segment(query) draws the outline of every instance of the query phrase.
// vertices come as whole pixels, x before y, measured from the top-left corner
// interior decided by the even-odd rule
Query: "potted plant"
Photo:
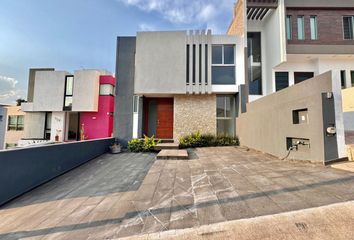
[[[121,152],[121,146],[118,142],[117,140],[116,140],[113,145],[110,146],[110,152],[113,154],[117,154]]]

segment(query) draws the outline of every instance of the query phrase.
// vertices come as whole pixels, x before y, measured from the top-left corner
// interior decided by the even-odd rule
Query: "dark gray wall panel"
[[[132,138],[133,118],[133,106],[134,84],[135,61],[136,37],[118,37],[117,42],[116,74],[117,83],[116,86],[115,111],[114,122],[114,135],[123,146],[126,146],[128,141]]]
[[[56,144],[38,147],[27,148],[12,150],[0,151],[0,205],[1,205],[18,196],[54,178],[99,156],[108,151],[110,146],[114,141],[114,138],[85,141],[70,143]]]

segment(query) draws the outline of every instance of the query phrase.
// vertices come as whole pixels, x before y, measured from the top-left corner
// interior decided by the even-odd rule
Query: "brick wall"
[[[216,134],[216,95],[179,95],[174,97],[174,139],[177,140],[182,136],[198,131],[202,133]]]
[[[306,44],[329,45],[354,45],[354,40],[344,40],[343,31],[343,16],[350,15],[354,15],[354,10],[332,9],[303,9],[295,8],[297,9],[288,8],[286,15],[292,15],[292,40],[288,40],[288,44]],[[305,27],[305,40],[298,40],[297,27],[297,16],[301,16],[299,15],[304,15]],[[310,16],[317,16],[318,32],[318,40],[311,40],[310,25]]]
[[[244,0],[238,0],[234,8],[234,16],[232,21],[227,32],[228,35],[239,35],[243,36],[245,31],[243,30],[245,29],[244,24]]]

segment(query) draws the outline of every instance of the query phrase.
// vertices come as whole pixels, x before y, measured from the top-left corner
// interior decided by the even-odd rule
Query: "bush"
[[[180,144],[180,148],[189,148],[202,147],[223,146],[237,146],[239,145],[239,141],[237,137],[233,137],[225,135],[221,136],[217,136],[209,134],[201,134],[199,131],[183,137],[182,136],[179,140]]]
[[[161,141],[156,141],[155,137],[154,136],[150,137],[144,136],[144,139],[133,139],[128,142],[128,149],[132,152],[150,152],[154,150],[154,147]]]

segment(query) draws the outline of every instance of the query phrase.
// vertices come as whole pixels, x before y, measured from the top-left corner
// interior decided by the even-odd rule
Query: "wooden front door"
[[[145,134],[149,136],[155,135],[156,138],[165,139],[173,139],[173,98],[147,98],[145,104],[145,130]]]

